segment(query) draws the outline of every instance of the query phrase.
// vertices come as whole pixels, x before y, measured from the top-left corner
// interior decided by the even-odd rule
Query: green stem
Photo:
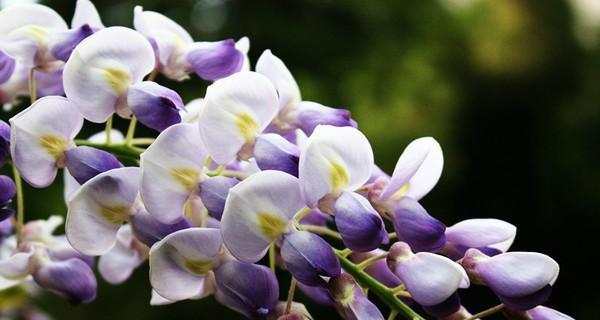
[[[16,190],[17,204],[16,230],[17,238],[17,245],[21,243],[22,237],[23,236],[22,232],[24,221],[24,202],[23,195],[22,180],[19,171],[13,163],[12,167]]]
[[[250,174],[245,172],[230,170],[223,170],[220,175],[230,177],[236,178],[243,179],[247,178]]]
[[[107,145],[111,145],[111,135],[113,119],[113,118],[112,114],[108,119],[106,123],[105,134],[106,132],[106,140],[105,140]]]
[[[276,257],[275,244],[276,243],[272,242],[269,247],[269,265],[272,271],[275,272],[276,270]]]
[[[108,145],[104,143],[96,143],[85,140],[74,140],[75,144],[81,146],[88,146],[97,148],[109,152],[113,154],[119,158],[134,161],[138,161],[141,153],[144,152],[144,149],[131,146],[128,146],[124,144],[114,144]]]
[[[125,140],[124,144],[127,146],[131,146],[135,131],[137,123],[137,117],[136,119],[135,115],[132,115],[130,123],[127,131]]]
[[[426,320],[414,311],[393,294],[392,290],[388,288],[360,269],[356,265],[346,258],[341,250],[334,250],[344,270],[355,278],[362,286],[366,287],[388,305],[392,310],[396,310],[400,315],[406,319],[415,320]]]
[[[155,140],[154,138],[135,138],[133,139],[132,140],[132,145],[148,145],[152,144]]]
[[[35,68],[31,68],[30,70],[29,68],[28,80],[28,84],[30,99],[31,104],[33,104],[37,99],[37,93],[35,77]]]
[[[375,262],[379,260],[387,258],[388,254],[387,251],[386,253],[379,255],[372,256],[360,262],[356,267],[362,270],[363,270]]]
[[[302,230],[320,234],[325,235],[327,235],[337,239],[340,240],[342,239],[341,236],[338,232],[332,230],[326,227],[312,225],[304,224],[300,224],[299,226]]]
[[[481,318],[492,315],[503,310],[504,309],[504,305],[502,304],[498,304],[500,305],[495,306],[475,314],[466,320],[473,320]]]
[[[301,219],[305,216],[312,211],[312,209],[307,207],[306,207],[302,209],[295,214],[294,219],[296,222],[300,222]]]
[[[289,314],[291,310],[292,304],[294,297],[296,286],[297,280],[292,276],[290,284],[290,289],[289,287],[288,295],[286,303],[285,313],[283,314]]]

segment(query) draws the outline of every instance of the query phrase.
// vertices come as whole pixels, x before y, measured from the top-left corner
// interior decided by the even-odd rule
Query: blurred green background
[[[597,318],[600,299],[597,293],[597,267],[600,197],[600,147],[600,0],[457,0],[417,1],[311,0],[295,1],[171,0],[105,1],[95,0],[105,25],[131,26],[134,5],[163,13],[180,23],[198,40],[215,40],[248,36],[251,40],[251,61],[255,61],[264,49],[270,49],[286,63],[300,85],[304,99],[349,109],[371,142],[379,165],[390,174],[403,149],[413,138],[433,135],[443,146],[445,158],[444,173],[438,185],[422,202],[429,212],[449,225],[466,218],[497,217],[518,225],[518,234],[512,250],[540,251],[550,255],[561,264],[561,272],[552,297],[547,304],[580,319]],[[111,286],[101,280],[97,300],[90,305],[73,306],[51,295],[40,295],[34,302],[56,319],[237,319],[237,315],[220,306],[213,300],[189,301],[163,307],[149,307],[150,288],[147,278],[147,267],[142,267],[125,285]],[[28,218],[65,214],[61,182],[44,190],[26,189],[26,208]],[[474,288],[461,294],[468,309],[477,312],[497,303],[486,289]],[[180,84],[161,81],[178,90],[186,101],[203,96],[207,84],[197,79]],[[74,0],[41,1],[57,10],[69,22],[74,8]],[[331,310],[310,304],[309,308],[317,320],[335,318]],[[88,124],[82,136],[102,130],[101,126]],[[122,120],[116,124],[124,130],[126,123]],[[282,293],[288,285],[282,280]],[[140,129],[140,135],[152,134]]]

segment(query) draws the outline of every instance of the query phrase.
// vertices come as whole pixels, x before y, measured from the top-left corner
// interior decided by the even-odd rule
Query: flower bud
[[[364,294],[361,288],[349,274],[343,273],[342,274],[331,279],[329,283],[329,289],[338,309],[338,312],[343,315],[344,319],[356,320],[363,319],[371,319],[375,320],[380,319],[384,319],[381,313],[378,309]]]
[[[220,221],[225,205],[225,201],[230,189],[240,182],[238,179],[221,176],[215,176],[203,180],[200,189],[200,197],[203,204],[211,215]]]
[[[388,267],[399,277],[414,300],[421,305],[431,314],[435,316],[444,316],[449,315],[460,309],[460,301],[456,292],[458,288],[467,288],[469,285],[469,279],[461,266],[447,258],[433,253],[425,252],[413,253],[408,244],[404,242],[396,242],[390,249],[387,259]]]
[[[66,166],[72,176],[79,184],[83,184],[100,173],[113,169],[124,167],[115,156],[108,152],[88,146],[81,146],[65,151]]]
[[[181,118],[179,111],[184,105],[180,96],[174,91],[151,81],[145,81],[133,85],[129,87],[127,95],[127,103],[133,113],[141,123],[148,127],[160,132],[173,125],[181,122]]]
[[[445,229],[446,243],[443,250],[445,255],[454,260],[461,259],[469,248],[476,248],[483,252],[487,255],[492,256],[507,251],[513,242],[516,235],[516,227],[513,225],[504,221],[496,219],[467,219]]]
[[[192,70],[202,79],[214,81],[228,76],[241,70],[244,60],[244,54],[236,48],[234,39],[228,39],[223,41],[211,42],[198,42],[193,44],[187,54],[187,60],[190,65]]]
[[[442,248],[445,242],[445,226],[443,223],[429,215],[425,209],[414,199],[407,197],[403,197],[395,203],[394,210],[392,214],[392,220],[398,239],[409,244],[412,249],[417,252],[423,251],[436,252]]]
[[[525,310],[530,309],[545,302],[551,294],[552,286],[558,277],[559,269],[558,263],[548,256],[543,254],[532,252],[509,252],[490,257],[475,249],[468,249],[461,263],[475,282],[487,285],[507,307],[519,310]]]
[[[50,44],[50,54],[55,58],[66,62],[69,58],[72,52],[77,45],[86,38],[94,33],[94,29],[88,24],[84,24],[80,26],[67,31],[57,32],[51,35]]]
[[[33,274],[33,278],[37,284],[44,288],[54,292],[64,297],[74,304],[84,303],[88,303],[94,300],[96,296],[96,290],[97,286],[96,279],[93,272],[87,264],[80,259],[73,258],[63,261],[50,261],[42,263]]]
[[[214,271],[217,290],[215,294],[217,300],[224,305],[241,313],[250,318],[256,318],[260,319],[264,318],[271,313],[274,309],[278,300],[279,291],[279,287],[276,276],[268,267],[235,260],[231,260],[221,265]]]
[[[365,198],[353,192],[343,192],[334,204],[335,219],[335,223],[344,243],[346,247],[355,251],[363,252],[370,251],[377,248],[383,242],[388,240],[384,224],[380,216]]]
[[[324,277],[328,278],[338,276],[341,272],[340,264],[331,247],[327,242],[317,235],[306,231],[297,231],[284,235],[281,250],[281,255],[286,264],[287,268],[294,277],[301,283],[311,286],[323,286],[327,283]]]
[[[254,152],[254,156],[258,167],[262,170],[277,170],[285,172],[297,177],[298,175],[298,170],[299,156],[300,152],[298,147],[279,135],[271,133],[258,136],[255,141]]]
[[[301,218],[300,221],[301,224],[315,225],[318,226],[326,226],[328,222],[332,222],[332,216],[329,215],[324,213],[317,209],[313,209],[315,210],[312,210]]]
[[[297,106],[297,126],[309,136],[311,135],[317,125],[329,125],[337,127],[345,127],[343,126],[358,127],[355,121],[351,119],[351,112],[347,110],[331,108],[314,102],[306,101],[302,101]]]

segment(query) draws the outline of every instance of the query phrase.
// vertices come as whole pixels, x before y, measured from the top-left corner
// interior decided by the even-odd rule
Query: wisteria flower
[[[168,78],[181,81],[187,79],[189,73],[194,72],[204,80],[218,80],[241,70],[244,66],[248,49],[248,38],[243,38],[237,43],[231,39],[214,42],[195,42],[187,31],[173,20],[157,12],[151,11],[144,11],[141,6],[136,6],[134,10],[134,27],[150,41],[155,52],[157,69]]]
[[[10,145],[13,162],[25,180],[34,187],[46,187],[54,181],[58,168],[65,167],[65,152],[75,146],[73,140],[80,130],[83,124],[83,118],[72,103],[63,97],[52,96],[39,99],[28,108],[9,120],[12,128]]]

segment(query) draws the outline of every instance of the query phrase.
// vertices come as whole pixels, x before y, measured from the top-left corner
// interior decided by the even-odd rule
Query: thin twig
[[[474,320],[488,316],[492,315],[503,310],[505,306],[502,304],[498,304],[500,305],[495,306],[475,314],[466,320]]]

